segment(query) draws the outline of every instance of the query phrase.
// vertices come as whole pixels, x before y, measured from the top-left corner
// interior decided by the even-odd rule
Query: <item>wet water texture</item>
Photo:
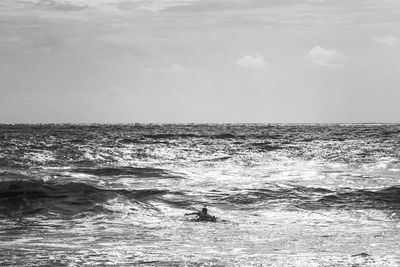
[[[195,125],[0,125],[0,266],[91,266],[96,265],[125,266],[400,266],[400,125],[369,124],[331,125]],[[184,214],[205,207],[218,218],[217,222],[196,222]]]

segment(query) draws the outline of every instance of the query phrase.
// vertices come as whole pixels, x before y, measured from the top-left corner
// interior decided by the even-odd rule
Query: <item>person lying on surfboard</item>
[[[216,221],[216,217],[211,215],[206,212],[208,212],[207,208],[204,207],[201,211],[190,213],[186,213],[185,216],[192,215],[197,215],[196,221],[210,221],[214,222]]]

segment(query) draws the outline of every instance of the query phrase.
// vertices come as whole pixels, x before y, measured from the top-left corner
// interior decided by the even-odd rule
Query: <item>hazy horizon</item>
[[[200,0],[2,0],[0,4],[0,123],[399,123],[400,75],[400,2],[391,0],[357,0],[345,2],[336,0],[222,0],[218,1]]]

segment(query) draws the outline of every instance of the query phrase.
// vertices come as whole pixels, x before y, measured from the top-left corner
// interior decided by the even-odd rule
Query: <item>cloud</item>
[[[186,70],[186,67],[183,66],[179,64],[175,63],[171,63],[169,66],[163,69],[165,73],[166,72],[170,73],[175,74],[181,73]]]
[[[31,5],[32,6],[50,10],[61,11],[79,11],[84,10],[89,8],[89,6],[81,3],[75,3],[70,1],[60,0],[45,0],[37,1],[39,0],[33,1],[29,1],[27,0],[23,2],[27,5]]]
[[[243,56],[236,61],[237,66],[248,68],[253,68],[255,69],[264,68],[268,66],[268,64],[265,60],[263,56],[259,54],[258,54],[254,56],[247,55]]]
[[[338,51],[333,49],[326,49],[322,47],[318,46],[315,47],[309,51],[308,55],[308,59],[314,64],[322,66],[334,67],[341,66],[342,64],[340,55]]]
[[[152,0],[154,1],[148,1],[144,4],[139,5],[139,9],[154,12],[161,11],[170,8],[174,7],[187,6],[192,4],[193,3],[199,1],[197,0],[160,0],[156,1]]]
[[[150,73],[157,73],[171,75],[179,75],[187,71],[187,67],[184,66],[177,63],[172,63],[167,66],[161,67],[157,67],[143,69],[147,72]]]
[[[376,37],[372,38],[373,41],[379,44],[385,45],[389,47],[393,47],[397,45],[400,41],[398,38],[388,35],[389,36],[381,37]]]
[[[32,6],[49,10],[60,11],[78,11],[86,9],[94,9],[111,12],[115,11],[115,8],[119,10],[126,10],[130,12],[135,11],[145,11],[156,12],[175,7],[187,6],[199,1],[200,0],[145,0],[147,1],[139,0],[21,0],[21,3]]]

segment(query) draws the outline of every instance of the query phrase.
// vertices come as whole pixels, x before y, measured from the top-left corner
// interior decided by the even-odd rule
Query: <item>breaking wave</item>
[[[39,214],[63,216],[69,216],[84,213],[90,213],[107,212],[103,205],[106,201],[119,197],[123,197],[135,203],[144,202],[170,192],[166,190],[151,189],[131,190],[107,189],[100,188],[84,183],[72,182],[64,184],[39,180],[35,180],[25,181],[21,180],[19,181],[8,181],[0,182],[0,213],[11,217],[28,215],[33,214]]]
[[[132,203],[132,207],[138,204],[143,207],[152,207],[151,201],[161,202],[169,206],[189,208],[196,205],[210,205],[217,206],[227,209],[269,209],[277,204],[305,210],[326,209],[377,209],[400,210],[400,187],[395,186],[379,190],[351,190],[347,188],[336,191],[320,188],[297,187],[291,188],[259,189],[254,189],[238,192],[226,191],[220,192],[216,191],[204,195],[203,201],[198,201],[195,196],[188,196],[184,192],[155,189],[115,189],[101,188],[85,183],[74,182],[66,183],[47,182],[40,180],[32,180],[28,181],[21,180],[17,181],[6,181],[0,182],[0,213],[7,216],[22,216],[34,214],[68,216],[91,213],[110,212],[103,206],[108,200],[122,198]]]
[[[400,210],[400,187],[394,186],[379,190],[354,190],[347,188],[339,189],[337,192],[322,188],[314,188],[304,187],[269,189],[253,189],[244,191],[237,193],[217,193],[209,194],[209,197],[214,200],[215,204],[222,203],[229,206],[243,209],[266,208],[272,207],[276,205],[280,207],[283,205],[296,208],[309,210],[320,209],[377,209]]]
[[[184,178],[181,176],[172,174],[166,170],[157,168],[150,168],[142,167],[144,168],[136,167],[99,167],[95,168],[77,168],[70,170],[75,173],[80,173],[98,176],[135,176],[143,178],[150,178],[148,177],[157,178]]]

